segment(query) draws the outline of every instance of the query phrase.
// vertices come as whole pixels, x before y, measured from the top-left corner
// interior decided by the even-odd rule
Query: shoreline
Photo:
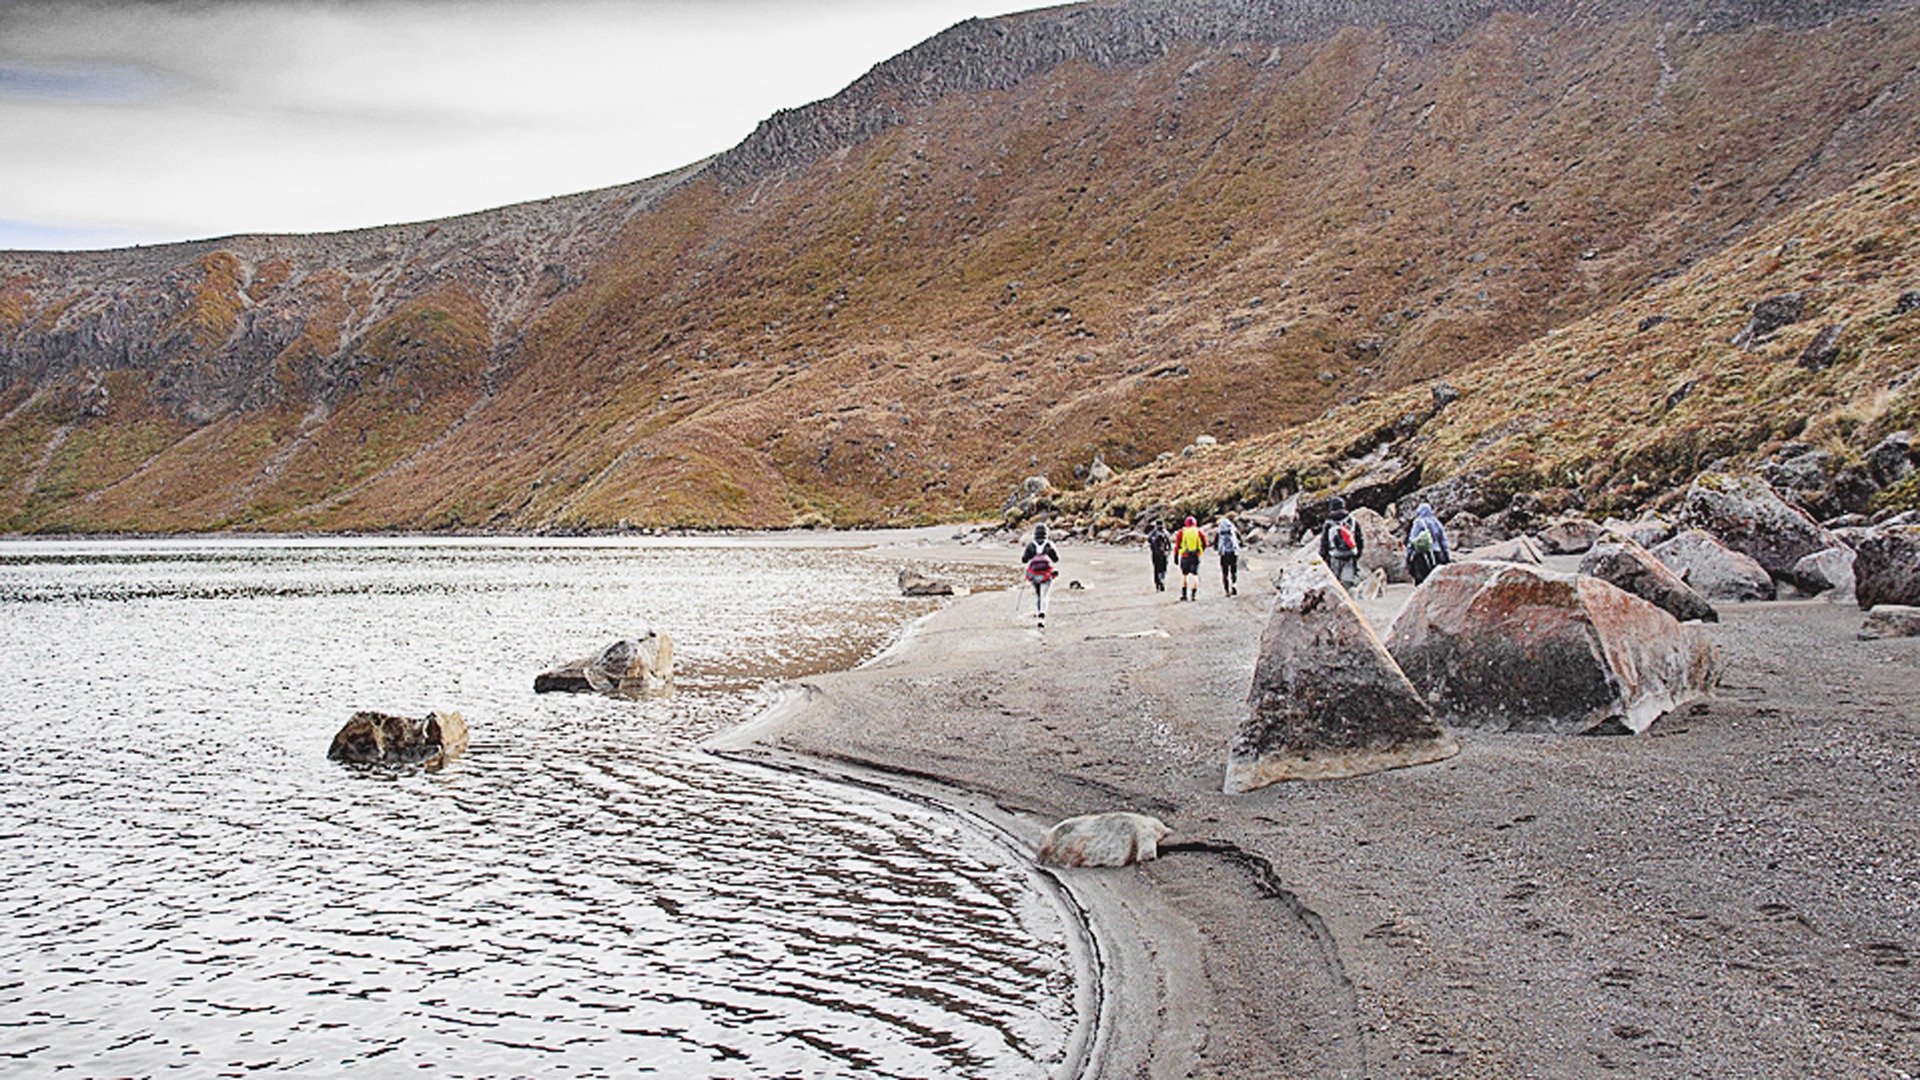
[[[1775,1076],[1778,1062],[1801,1061],[1811,1073],[1893,1078],[1920,1075],[1920,857],[1920,641],[1855,642],[1858,609],[1813,600],[1725,606],[1712,632],[1729,672],[1718,697],[1630,738],[1556,738],[1464,731],[1457,759],[1350,780],[1284,784],[1233,797],[1220,792],[1227,743],[1242,711],[1279,553],[1254,552],[1231,599],[1203,572],[1201,602],[1183,605],[1151,590],[1143,552],[1068,542],[1047,628],[1016,614],[1006,593],[981,593],[944,603],[859,668],[800,680],[757,717],[710,740],[718,754],[921,790],[940,805],[968,807],[1032,851],[1045,827],[1071,814],[1127,809],[1157,815],[1175,829],[1159,861],[1123,869],[1050,871],[1087,911],[1105,991],[1086,1076],[1584,1076],[1611,1069],[1646,1075]],[[880,560],[989,562],[1000,545],[919,544],[863,551]],[[1412,589],[1398,585],[1363,609],[1379,631]]]

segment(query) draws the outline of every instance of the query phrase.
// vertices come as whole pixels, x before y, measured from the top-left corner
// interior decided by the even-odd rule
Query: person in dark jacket
[[[1448,564],[1451,560],[1445,530],[1429,503],[1422,502],[1418,507],[1410,524],[1407,539],[1406,565],[1416,585],[1423,583],[1438,566]]]
[[[1223,514],[1219,519],[1215,529],[1214,545],[1219,557],[1224,591],[1228,595],[1237,595],[1237,585],[1239,542],[1236,528],[1230,517]]]
[[[1349,589],[1358,584],[1360,562],[1364,547],[1364,537],[1360,526],[1348,512],[1344,498],[1335,495],[1329,501],[1326,519],[1322,525],[1319,548],[1320,554],[1341,584]]]
[[[1155,519],[1147,535],[1147,543],[1152,562],[1154,583],[1157,591],[1165,591],[1165,580],[1169,566],[1172,538],[1160,520]]]
[[[1046,617],[1047,601],[1053,579],[1057,576],[1058,552],[1049,539],[1047,525],[1039,524],[1034,527],[1033,537],[1024,548],[1022,558],[1025,569],[1025,578],[1035,588],[1036,600],[1035,612],[1037,621],[1043,624]]]

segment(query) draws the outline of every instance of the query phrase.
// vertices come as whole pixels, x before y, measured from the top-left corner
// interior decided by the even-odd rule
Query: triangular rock
[[[1458,744],[1439,724],[1324,562],[1315,557],[1297,557],[1281,567],[1274,580],[1278,592],[1262,640],[1246,713],[1229,753],[1224,788],[1231,794],[1284,780],[1341,778],[1436,761],[1457,754]]]

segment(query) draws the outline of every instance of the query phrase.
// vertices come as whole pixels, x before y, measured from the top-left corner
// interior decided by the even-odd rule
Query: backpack
[[[1196,527],[1183,527],[1178,536],[1178,547],[1180,555],[1197,554],[1202,551],[1205,545],[1204,534]]]
[[[1028,563],[1026,569],[1026,576],[1029,581],[1038,582],[1050,581],[1057,576],[1057,571],[1053,564],[1053,560],[1043,553],[1038,553]]]
[[[1409,539],[1409,546],[1412,551],[1423,554],[1431,553],[1435,547],[1432,531],[1423,525],[1418,525],[1415,529]]]
[[[1352,557],[1357,554],[1358,549],[1352,519],[1349,517],[1329,526],[1329,546],[1332,554],[1336,556]]]

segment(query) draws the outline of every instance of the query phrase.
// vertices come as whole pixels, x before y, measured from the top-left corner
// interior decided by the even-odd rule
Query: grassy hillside
[[[1494,463],[1506,483],[1578,490],[1598,506],[1653,498],[1692,463],[1785,437],[1772,406],[1789,399],[1833,418],[1803,432],[1858,454],[1861,440],[1902,416],[1901,393],[1872,389],[1904,347],[1861,275],[1894,290],[1910,250],[1894,225],[1827,244],[1771,239],[1746,280],[1721,264],[1796,211],[1914,153],[1913,92],[1920,84],[1920,9],[1907,5],[1806,29],[1679,22],[1655,14],[1581,21],[1498,12],[1451,39],[1359,26],[1284,47],[1253,41],[1182,45],[1143,63],[1064,62],[1000,87],[896,104],[903,122],[809,162],[733,187],[713,170],[663,189],[602,245],[513,271],[514,304],[402,245],[318,271],[222,248],[113,319],[77,322],[92,300],[16,274],[0,281],[0,331],[56,355],[64,328],[148,319],[175,353],[109,372],[12,365],[0,417],[0,521],[13,530],[683,526],[909,523],[994,513],[1021,478],[1040,472],[1066,488],[1096,453],[1133,474],[1075,505],[1108,517],[1144,501],[1259,501],[1273,486],[1334,484],[1316,449],[1412,409],[1445,376],[1463,395],[1409,450],[1432,476]],[[1762,293],[1809,287],[1811,314],[1768,349],[1792,349],[1822,321],[1848,321],[1849,360],[1821,373],[1718,347]],[[1152,465],[1203,433],[1231,444],[1202,464]],[[1580,427],[1601,412],[1633,429]],[[1642,333],[1636,311],[1670,315]]]
[[[1920,430],[1920,310],[1899,312],[1901,293],[1920,287],[1920,162],[1910,160],[1766,228],[1686,272],[1606,309],[1448,377],[1460,397],[1435,414],[1428,386],[1363,396],[1301,427],[1156,463],[1068,500],[1067,509],[1093,525],[1114,525],[1152,508],[1204,513],[1267,503],[1296,492],[1333,492],[1366,473],[1365,455],[1384,444],[1421,469],[1422,484],[1468,473],[1483,474],[1505,490],[1539,492],[1549,504],[1580,504],[1596,515],[1664,506],[1703,468],[1757,463],[1790,441],[1830,451],[1844,464],[1890,433]],[[1789,293],[1801,294],[1805,316],[1755,345],[1735,344],[1757,300]],[[1823,331],[1838,327],[1829,352],[1809,351]]]

